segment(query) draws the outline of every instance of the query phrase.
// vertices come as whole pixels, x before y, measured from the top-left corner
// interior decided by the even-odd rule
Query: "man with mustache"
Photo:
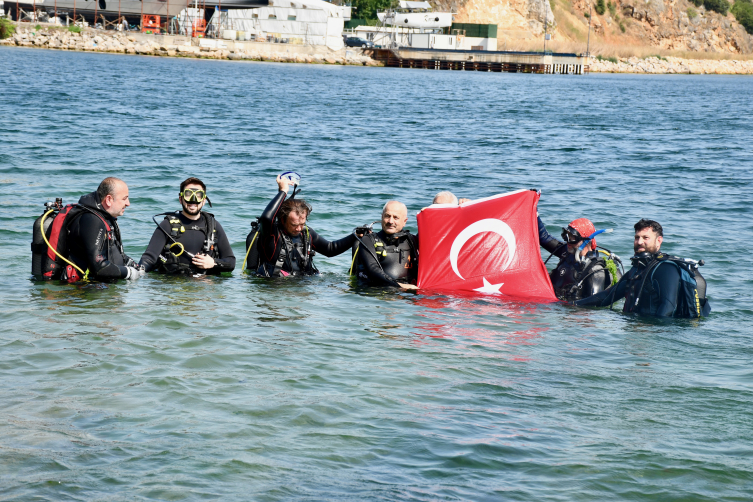
[[[633,266],[617,284],[593,296],[573,302],[578,306],[610,306],[621,298],[625,298],[623,311],[658,317],[696,317],[707,316],[711,308],[705,297],[706,284],[696,267],[692,267],[689,261],[661,253],[660,248],[663,241],[663,228],[657,221],[642,219],[635,224],[634,247],[635,254],[631,259]],[[692,274],[694,279],[695,297],[688,294],[688,276]]]

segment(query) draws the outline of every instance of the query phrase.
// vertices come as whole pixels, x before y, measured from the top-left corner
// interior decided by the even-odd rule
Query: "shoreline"
[[[384,63],[365,55],[357,48],[330,49],[325,46],[318,46],[264,42],[244,42],[228,40],[198,39],[175,35],[156,35],[133,32],[118,32],[86,28],[79,33],[71,32],[63,27],[44,27],[37,32],[30,27],[21,27],[9,38],[0,41],[0,45],[75,51],[208,59],[242,60],[291,63],[328,64],[383,67]],[[753,61],[730,60],[688,59],[673,57],[652,56],[645,58],[632,57],[616,59],[590,58],[589,73],[731,75],[753,75]]]
[[[10,37],[0,41],[0,45],[72,51],[203,59],[217,59],[296,63],[353,65],[358,66],[383,66],[382,63],[362,54],[361,49],[347,48],[332,50],[325,46],[318,46],[264,42],[244,42],[228,40],[200,39],[181,36],[144,34],[136,32],[119,32],[108,30],[83,29],[80,33],[70,32],[64,27],[43,27],[38,32],[30,27],[17,27],[17,31]]]

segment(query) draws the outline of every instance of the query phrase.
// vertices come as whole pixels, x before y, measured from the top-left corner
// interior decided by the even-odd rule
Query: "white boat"
[[[433,12],[430,3],[423,1],[411,1],[401,0],[397,9],[377,13],[377,17],[384,25],[423,29],[435,29],[449,27],[452,25],[452,13],[448,12]]]

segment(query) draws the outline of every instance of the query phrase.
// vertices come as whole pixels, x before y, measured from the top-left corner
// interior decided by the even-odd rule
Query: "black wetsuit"
[[[382,230],[377,233],[366,234],[361,239],[364,244],[358,243],[356,273],[359,279],[366,281],[372,285],[386,285],[400,287],[400,282],[415,284],[417,280],[418,270],[418,237],[404,231],[389,236]],[[360,249],[365,245],[369,249]]]
[[[173,227],[167,217],[159,224],[163,230],[155,229],[148,246],[141,258],[140,264],[145,266],[147,272],[154,270],[164,273],[173,274],[208,274],[215,275],[225,272],[231,272],[235,267],[236,260],[226,234],[219,222],[215,221],[214,249],[206,253],[214,259],[216,265],[210,269],[201,269],[193,265],[191,257],[185,253],[180,254],[180,246],[172,246],[172,251],[164,249],[173,241],[166,236],[171,233]],[[204,246],[209,230],[209,218],[214,218],[203,211],[199,220],[191,220],[180,212],[168,217],[180,219],[180,225],[186,232],[177,232],[173,238],[185,247],[186,251],[192,254],[203,253]],[[164,265],[160,258],[160,254],[168,261]]]
[[[539,239],[540,246],[542,247],[551,253],[555,253],[561,246],[565,246],[565,244],[550,234],[548,232],[541,218],[537,216]]]
[[[602,307],[611,305],[620,299],[625,298],[623,311],[658,317],[671,317],[675,315],[678,305],[678,294],[680,286],[680,272],[677,266],[670,263],[659,263],[644,283],[647,268],[644,263],[635,262],[634,266],[625,274],[617,284],[593,296],[574,302],[577,306],[591,306]],[[637,306],[635,304],[642,283],[644,282]]]
[[[124,253],[120,232],[116,219],[109,215],[102,206],[99,196],[96,191],[81,197],[78,203],[97,213],[93,214],[88,211],[84,211],[70,224],[68,241],[69,245],[69,259],[84,271],[89,270],[89,278],[94,279],[108,281],[126,278],[128,274],[127,266],[136,266],[135,262]],[[110,228],[109,232],[106,223]]]
[[[573,301],[592,296],[610,287],[612,283],[611,273],[606,269],[607,263],[603,256],[597,251],[590,251],[583,257],[580,263],[576,262],[574,254],[568,253],[567,245],[563,244],[552,254],[560,258],[559,264],[550,272],[550,278],[556,295],[560,300]],[[622,276],[618,273],[618,279]]]
[[[260,264],[256,274],[265,277],[277,277],[291,275],[316,275],[318,271],[313,263],[314,251],[328,257],[334,257],[348,250],[355,241],[355,235],[350,235],[336,241],[328,241],[317,234],[313,229],[306,227],[298,236],[292,237],[285,232],[276,218],[279,209],[288,194],[281,190],[270,202],[259,219],[260,230],[259,235],[259,242]]]

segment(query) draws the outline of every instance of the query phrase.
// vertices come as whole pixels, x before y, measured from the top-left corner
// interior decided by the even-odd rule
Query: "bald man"
[[[134,280],[143,276],[146,272],[130,258],[124,252],[117,220],[130,205],[128,185],[118,178],[108,177],[101,182],[97,190],[81,197],[78,203],[83,211],[70,223],[68,240],[70,260],[84,271],[88,270],[90,279],[109,281],[120,279]],[[72,282],[82,279],[74,268],[67,271],[75,277],[68,276],[67,281]]]
[[[417,279],[418,265],[418,237],[404,229],[408,219],[406,206],[401,202],[393,200],[386,203],[382,212],[381,222],[382,230],[376,233],[368,233],[361,238],[355,251],[353,271],[360,279],[372,285],[400,287],[406,289],[417,289],[414,285]]]

